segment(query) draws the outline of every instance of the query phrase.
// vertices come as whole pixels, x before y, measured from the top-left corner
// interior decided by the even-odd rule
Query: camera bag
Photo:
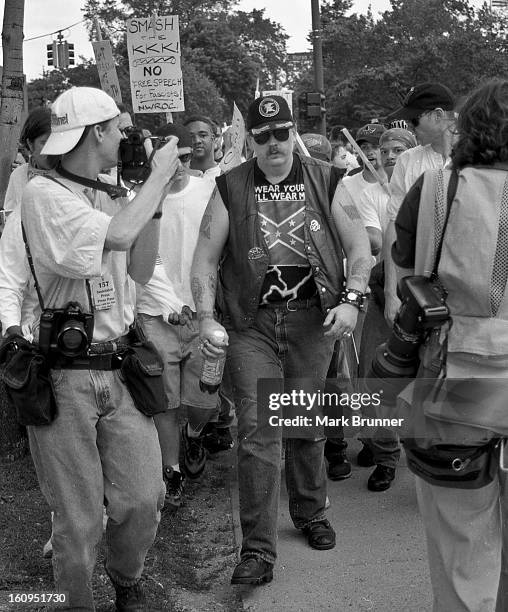
[[[28,341],[20,335],[12,335],[5,339],[0,347],[0,375],[8,396],[15,410],[18,423],[24,426],[37,426],[50,424],[56,418],[57,408],[48,366],[45,356],[40,353],[38,346]]]
[[[137,409],[145,415],[150,417],[166,410],[166,402],[162,374],[164,367],[164,363],[154,344],[147,339],[139,323],[135,322],[131,328],[129,335],[131,343],[122,357],[122,363],[120,372]]]
[[[469,445],[434,444],[425,446],[423,440],[412,437],[402,439],[407,458],[408,467],[413,473],[432,485],[463,489],[475,489],[483,487],[493,481],[497,468],[500,440],[496,437],[483,444]],[[422,348],[422,356],[412,393],[411,410],[424,420],[424,403],[428,396],[429,386],[423,380],[436,379],[435,388],[439,389],[440,383],[439,378],[446,376],[446,340],[440,339],[440,329],[430,331]],[[458,182],[458,173],[453,169],[448,187],[446,213],[431,277],[437,280],[437,272],[442,248],[443,240]]]

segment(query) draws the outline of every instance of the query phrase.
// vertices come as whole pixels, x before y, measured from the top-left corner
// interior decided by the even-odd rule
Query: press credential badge
[[[104,275],[90,280],[90,284],[93,304],[95,309],[98,311],[107,310],[111,308],[116,302],[115,291],[112,278],[110,275]]]

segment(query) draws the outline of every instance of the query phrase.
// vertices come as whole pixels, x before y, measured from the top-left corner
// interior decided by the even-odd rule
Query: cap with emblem
[[[413,87],[409,90],[404,99],[401,107],[392,113],[385,119],[385,123],[389,123],[393,121],[402,119],[410,121],[425,112],[440,108],[447,111],[453,110],[455,106],[455,100],[453,95],[449,88],[437,82],[424,82]]]
[[[381,135],[385,132],[386,128],[382,124],[376,123],[372,123],[364,126],[359,129],[356,135],[356,141],[358,145],[362,142],[367,142],[379,147],[379,142]]]
[[[332,154],[332,148],[330,143],[326,137],[320,134],[312,133],[308,133],[301,136],[302,140],[308,151],[310,156],[325,161],[330,161]]]
[[[249,107],[248,112],[246,126],[253,134],[258,134],[273,129],[288,128],[293,126],[293,118],[288,103],[283,97],[275,95],[258,97]]]
[[[73,87],[60,95],[51,106],[51,133],[41,152],[45,155],[60,155],[71,151],[78,142],[86,126],[93,125],[109,120],[121,114],[114,100],[106,93],[100,89],[87,87]]]

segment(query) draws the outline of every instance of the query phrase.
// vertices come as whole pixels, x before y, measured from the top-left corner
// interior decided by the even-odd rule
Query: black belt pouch
[[[146,339],[143,343],[137,344],[128,348],[122,359],[121,374],[137,409],[145,415],[149,417],[166,410],[166,402],[162,376],[164,364],[160,355],[154,345]]]

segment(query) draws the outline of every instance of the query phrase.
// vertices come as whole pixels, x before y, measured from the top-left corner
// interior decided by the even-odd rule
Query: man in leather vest
[[[241,559],[232,576],[232,584],[258,584],[271,581],[276,554],[276,535],[279,497],[282,430],[276,419],[284,414],[267,409],[267,389],[292,393],[295,399],[300,391],[316,395],[323,387],[335,340],[353,331],[363,301],[371,264],[369,243],[361,218],[346,190],[339,183],[339,175],[328,163],[294,154],[295,133],[292,115],[284,98],[277,96],[260,97],[250,105],[246,124],[255,157],[216,179],[217,185],[203,217],[191,274],[192,291],[198,314],[202,352],[208,359],[218,358],[224,351],[213,335],[217,330],[228,334],[227,356],[238,417],[240,514],[243,536]],[[291,518],[313,549],[324,550],[335,547],[335,532],[325,516],[326,476],[323,452],[325,438],[321,429],[306,426],[285,429],[285,468]],[[312,410],[293,401],[288,410],[312,420]],[[347,280],[343,279],[343,249],[348,259]],[[217,284],[217,303],[223,325],[214,318]],[[219,282],[216,274],[220,260]]]

